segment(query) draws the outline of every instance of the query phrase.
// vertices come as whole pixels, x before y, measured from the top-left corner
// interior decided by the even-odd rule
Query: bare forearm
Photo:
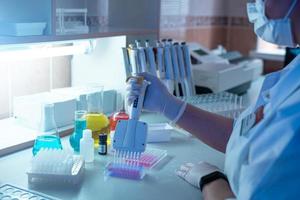
[[[213,148],[218,150],[222,152],[225,152],[227,144],[233,128],[233,120],[222,116],[205,111],[188,104],[185,111],[180,119],[178,120],[177,125],[194,135],[202,141],[207,144]]]
[[[222,179],[218,179],[204,186],[202,193],[203,193],[204,200],[223,200],[229,198],[233,198],[235,197],[229,185],[226,181]]]

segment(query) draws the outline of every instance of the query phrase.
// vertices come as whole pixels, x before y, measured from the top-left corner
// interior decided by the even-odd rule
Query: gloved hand
[[[143,76],[145,80],[146,80],[150,83],[146,90],[143,107],[145,110],[152,111],[160,113],[164,115],[172,121],[177,118],[179,114],[183,114],[183,105],[185,109],[185,103],[169,93],[167,89],[163,83],[156,77],[150,74],[146,73],[142,73],[138,76]],[[131,78],[127,83],[127,101],[129,106],[133,101],[140,93],[141,85],[137,83],[137,79]]]
[[[176,172],[177,175],[185,180],[192,185],[200,189],[200,181],[202,177],[214,172],[219,171],[220,171],[217,167],[208,163],[202,161],[196,164],[190,163],[186,163],[182,165],[181,166]]]

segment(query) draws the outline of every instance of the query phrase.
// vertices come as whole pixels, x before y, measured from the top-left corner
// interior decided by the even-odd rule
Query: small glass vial
[[[99,137],[99,141],[98,154],[101,155],[107,155],[107,134],[100,134]]]

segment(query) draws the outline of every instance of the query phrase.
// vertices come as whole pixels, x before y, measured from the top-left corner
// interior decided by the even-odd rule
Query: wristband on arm
[[[213,172],[205,176],[203,176],[200,180],[200,184],[199,182],[201,193],[203,189],[203,188],[205,185],[210,183],[218,179],[222,179],[226,181],[228,183],[229,183],[227,178],[226,175],[218,171],[214,171],[216,172]]]

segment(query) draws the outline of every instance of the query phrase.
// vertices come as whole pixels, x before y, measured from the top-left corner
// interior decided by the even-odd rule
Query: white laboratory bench
[[[195,138],[180,132],[174,131],[170,142],[157,144],[148,144],[149,147],[157,148],[167,150],[168,156],[152,170],[147,172],[146,176],[142,180],[138,181],[115,178],[109,178],[105,181],[103,173],[106,164],[111,156],[99,156],[95,150],[95,160],[93,164],[86,165],[84,179],[81,185],[74,187],[40,187],[32,188],[28,185],[26,171],[29,169],[31,156],[32,156],[31,149],[29,149],[0,158],[0,184],[9,183],[26,189],[30,188],[35,190],[64,200],[75,199],[85,200],[114,199],[129,199],[133,200],[138,199],[175,199],[200,199],[201,195],[200,191],[179,178],[175,173],[176,169],[185,162],[197,162],[202,160],[207,161],[223,169],[224,155],[210,148]],[[63,138],[64,148],[69,147],[68,136]]]
[[[182,199],[197,200],[201,199],[201,195],[200,191],[181,179],[175,174],[175,170],[182,164],[186,162],[191,162],[206,161],[222,169],[224,164],[224,154],[223,154],[212,149],[197,139],[187,134],[180,131],[173,131],[171,141],[166,143],[148,144],[149,147],[167,150],[168,155],[160,164],[150,171],[149,170],[143,180],[137,181],[124,179],[112,178],[104,179],[103,171],[111,156],[99,156],[95,150],[95,160],[93,164],[86,165],[84,179],[81,185],[77,186],[55,187],[40,187],[32,188],[28,185],[26,172],[29,168],[32,155],[31,148],[6,156],[0,158],[0,184],[9,183],[27,189],[31,189],[65,200],[98,200],[102,199],[109,200],[129,199],[133,200],[137,199],[141,199],[145,200],[150,199],[173,199],[171,200]],[[263,80],[257,80],[254,84],[245,97],[249,103],[254,101]],[[166,120],[157,115],[147,114],[143,116],[143,121],[154,122],[160,122]],[[65,148],[70,148],[67,136],[62,139]]]

